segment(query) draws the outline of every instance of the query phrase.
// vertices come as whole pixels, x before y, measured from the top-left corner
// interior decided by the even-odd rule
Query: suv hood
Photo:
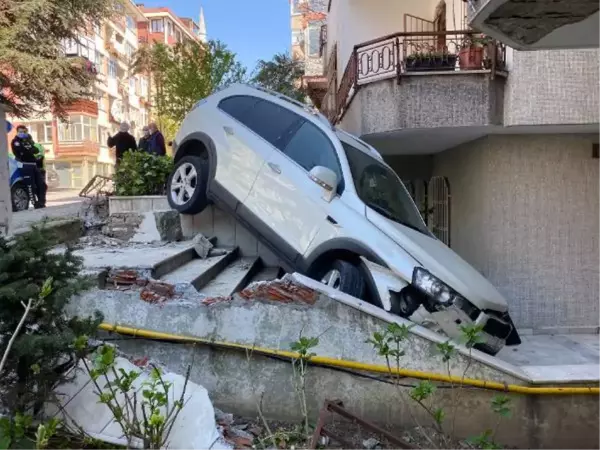
[[[481,309],[489,309],[499,312],[504,312],[508,310],[508,306],[506,300],[486,278],[439,240],[424,234],[388,219],[367,207],[366,214],[368,220],[393,240],[416,260],[427,270],[454,289],[475,305]]]

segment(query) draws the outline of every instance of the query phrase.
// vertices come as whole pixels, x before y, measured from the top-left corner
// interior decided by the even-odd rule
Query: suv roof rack
[[[304,111],[314,115],[318,117],[320,121],[329,126],[332,130],[336,130],[334,126],[317,108],[309,106],[294,99],[290,97],[280,93],[258,85],[250,83],[245,83],[246,86],[253,88],[274,96],[278,98],[286,101],[298,107],[303,109]]]

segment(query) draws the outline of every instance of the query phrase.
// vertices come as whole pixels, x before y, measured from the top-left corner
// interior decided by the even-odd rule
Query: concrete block
[[[181,223],[178,212],[174,210],[168,210],[164,211],[155,211],[153,214],[160,237],[160,240],[170,242],[182,240],[183,235]]]
[[[159,198],[153,198],[152,201],[152,210],[155,211],[162,211],[171,210],[171,208],[166,197],[161,197]]]
[[[147,243],[156,242],[161,240],[161,235],[157,227],[157,223],[153,212],[147,212],[142,214],[143,219],[137,228],[134,232],[134,234],[131,238],[131,242],[143,242]]]
[[[212,243],[203,235],[200,233],[195,236],[193,240],[194,248],[196,252],[201,259],[206,259],[210,251],[213,247]]]

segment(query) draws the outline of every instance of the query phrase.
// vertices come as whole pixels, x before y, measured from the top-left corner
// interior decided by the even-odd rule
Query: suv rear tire
[[[365,279],[359,267],[345,260],[334,260],[332,263],[325,265],[321,271],[322,275],[318,279],[324,284],[328,286],[357,298],[363,299],[365,295],[366,285]]]
[[[207,195],[208,177],[209,172],[207,160],[197,156],[184,156],[177,162],[173,171],[169,177],[167,184],[167,194],[169,205],[180,213],[190,215],[199,213],[203,211],[209,203]]]

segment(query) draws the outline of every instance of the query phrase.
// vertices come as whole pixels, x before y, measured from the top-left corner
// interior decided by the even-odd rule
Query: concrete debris
[[[328,436],[321,436],[318,443],[320,447],[325,447],[328,445],[329,445],[330,440]]]
[[[233,414],[229,413],[225,413],[219,409],[215,408],[215,419],[218,425],[225,426],[229,426],[233,424],[234,420],[234,418]]]
[[[148,284],[148,280],[144,277],[139,274],[136,270],[130,269],[125,269],[119,270],[110,271],[107,278],[106,283],[106,287],[110,289],[111,288],[119,289],[124,286],[130,287],[131,286],[136,286],[143,287]]]
[[[160,211],[154,212],[154,217],[157,229],[160,236],[160,240],[168,242],[180,241],[183,239],[183,235],[179,213],[174,210],[169,210],[167,211]]]
[[[110,216],[106,225],[102,229],[102,233],[107,236],[127,241],[134,237],[144,219],[144,215],[131,213],[115,213]]]
[[[201,259],[206,259],[209,255],[210,252],[214,245],[203,235],[199,233],[195,236],[193,240],[194,248],[196,252]]]
[[[231,301],[233,297],[229,296],[227,297],[207,297],[201,300],[200,303],[206,306],[210,306],[214,304],[229,301]]]
[[[318,293],[310,288],[298,285],[287,275],[280,280],[264,281],[252,283],[238,294],[246,300],[259,299],[274,301],[284,303],[302,303],[312,305],[315,303],[318,297]]]
[[[149,303],[162,303],[169,299],[173,298],[175,294],[175,286],[169,283],[154,281],[150,280],[140,293],[140,298],[145,301]]]
[[[365,449],[372,450],[379,448],[381,448],[380,443],[377,439],[373,438],[370,438],[363,441],[362,444]]]
[[[138,226],[135,230],[133,236],[129,239],[133,242],[144,243],[151,243],[161,241],[161,235],[158,229],[154,214],[155,213],[150,212],[146,212],[142,214],[141,213],[142,219]]]
[[[98,196],[100,197],[85,198],[81,205],[79,216],[81,218],[86,229],[97,228],[101,227],[107,223],[109,216],[108,198],[103,196]]]

